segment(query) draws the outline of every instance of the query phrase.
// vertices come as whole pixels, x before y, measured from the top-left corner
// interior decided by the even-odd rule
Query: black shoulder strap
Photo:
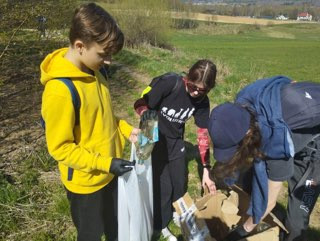
[[[69,78],[58,78],[58,80],[62,81],[68,88],[71,94],[72,98],[72,100],[75,112],[75,125],[79,125],[80,123],[80,117],[79,115],[81,103],[80,98],[78,92],[71,79]]]
[[[154,83],[162,79],[167,78],[174,77],[174,80],[171,81],[175,81],[175,85],[174,86],[171,90],[166,96],[170,95],[171,94],[176,92],[180,87],[182,83],[181,78],[181,76],[173,72],[169,72],[162,75],[156,77],[152,79],[152,80],[149,86],[153,87]]]
[[[175,85],[171,91],[170,94],[175,93],[175,91],[179,89],[183,81],[181,81],[181,78],[177,76]]]
[[[75,126],[80,124],[80,113],[79,115],[81,103],[79,94],[71,79],[69,78],[57,78],[57,80],[59,80],[63,82],[68,88],[70,92],[72,98],[72,102],[74,107],[75,115]],[[40,121],[41,125],[45,130],[45,122],[42,116],[41,116]]]
[[[74,107],[75,115],[75,126],[80,124],[80,115],[79,115],[81,103],[79,94],[75,86],[70,78],[56,78],[59,80],[63,82],[68,88],[70,92],[72,98],[72,102]],[[74,169],[70,167],[68,167],[68,173],[67,180],[70,181],[72,180],[73,176]],[[41,117],[40,121],[43,128],[45,129],[45,122],[42,116]]]
[[[108,76],[108,72],[107,69],[103,66],[104,67],[101,67],[99,71],[105,78],[106,80]]]

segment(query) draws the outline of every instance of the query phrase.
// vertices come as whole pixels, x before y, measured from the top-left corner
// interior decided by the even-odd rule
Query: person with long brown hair
[[[173,208],[172,203],[184,195],[186,191],[186,176],[187,172],[185,158],[186,153],[184,139],[185,124],[193,115],[197,128],[197,136],[199,151],[203,167],[202,186],[207,187],[212,194],[215,190],[214,184],[209,175],[210,162],[209,155],[209,139],[207,127],[210,111],[208,93],[215,86],[216,72],[216,65],[209,60],[203,59],[193,64],[188,73],[184,76],[174,73],[167,73],[153,79],[151,83],[143,92],[142,97],[136,101],[134,106],[137,113],[141,116],[141,120],[144,121],[155,114],[159,120],[159,142],[156,143],[152,153],[152,160],[154,203],[154,229],[158,231],[162,231],[163,236],[168,240],[172,241],[177,240],[171,233],[167,227],[173,216]]]
[[[320,84],[309,82],[294,82],[285,76],[276,76],[271,78],[258,80],[242,89],[238,94],[234,103],[226,103],[219,105],[212,110],[208,126],[209,133],[212,140],[214,151],[214,156],[217,162],[213,170],[214,177],[230,185],[236,182],[240,172],[249,174],[242,180],[246,180],[243,185],[247,191],[251,193],[251,200],[248,211],[249,218],[243,224],[239,225],[229,233],[225,240],[230,241],[240,240],[249,235],[259,222],[275,207],[283,182],[287,180],[289,194],[287,212],[285,224],[290,234],[282,233],[282,239],[288,241],[297,241],[304,240],[310,216],[320,191]]]

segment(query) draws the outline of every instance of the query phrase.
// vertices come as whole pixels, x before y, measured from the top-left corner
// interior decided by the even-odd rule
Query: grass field
[[[203,23],[196,29],[178,31],[172,35],[171,42],[176,49],[175,53],[165,50],[144,48],[120,54],[119,59],[140,70],[148,73],[152,76],[168,71],[177,71],[186,70],[188,65],[200,58],[209,58],[218,63],[219,79],[217,87],[209,94],[212,106],[227,100],[232,100],[237,92],[245,85],[259,78],[269,77],[275,75],[285,75],[297,81],[310,80],[320,82],[320,70],[317,65],[320,60],[320,25],[302,24],[259,26],[254,27],[235,24],[209,24]],[[200,196],[200,182],[198,174],[197,160],[194,156],[195,149],[193,145],[188,145],[188,150],[190,154],[188,158],[189,175],[188,192],[195,198]],[[319,204],[317,204],[311,219],[312,228],[310,230],[308,240],[315,241],[320,239],[319,227]],[[195,130],[193,123],[187,123],[186,140],[189,143],[196,143]],[[281,196],[280,202],[285,206],[286,196],[285,191]],[[179,235],[179,230],[173,225],[169,226]],[[206,34],[201,33],[199,29]]]
[[[320,82],[320,25],[316,24],[270,25],[265,26],[230,24],[213,24],[201,23],[197,29],[174,31],[170,41],[175,51],[151,47],[147,45],[136,49],[124,49],[115,58],[116,63],[111,66],[112,74],[110,84],[113,101],[117,115],[136,125],[139,121],[132,108],[132,104],[142,90],[154,76],[171,71],[181,72],[186,71],[190,65],[200,58],[211,58],[218,64],[218,87],[209,93],[212,106],[227,100],[232,100],[235,94],[242,86],[253,81],[258,78],[281,74],[289,76],[296,80],[312,80]],[[56,163],[46,152],[44,141],[43,132],[37,123],[39,119],[41,96],[38,77],[38,66],[42,58],[54,48],[64,46],[65,42],[58,43],[54,40],[51,44],[45,43],[46,48],[40,45],[32,52],[24,48],[30,59],[19,66],[19,74],[5,76],[3,83],[0,87],[1,107],[2,114],[8,113],[8,119],[3,116],[0,120],[3,127],[0,137],[1,151],[6,147],[11,147],[14,141],[22,143],[22,149],[18,156],[10,155],[1,155],[0,163],[0,241],[17,241],[21,240],[34,241],[70,241],[75,240],[75,230],[70,219],[68,203],[63,187],[60,183]],[[197,153],[195,129],[193,121],[189,121],[186,128],[187,161],[189,173],[188,191],[194,199],[201,196],[201,189],[198,168],[199,157]],[[314,211],[308,241],[320,241],[320,224],[319,220],[320,208],[318,204]],[[39,134],[40,138],[34,139],[29,136],[28,131]],[[171,223],[174,233],[180,235],[180,230]],[[285,193],[281,197],[281,202],[285,204]],[[12,53],[17,53],[16,47],[11,49]],[[9,64],[14,59],[8,59],[5,63]],[[27,77],[21,74],[29,70]],[[17,41],[16,46],[26,43]],[[21,137],[17,132],[22,129]],[[18,96],[23,92],[27,96]],[[31,144],[38,144],[37,149]],[[125,155],[129,155],[128,147]],[[15,125],[10,122],[16,120]],[[22,116],[21,109],[25,110]]]
[[[237,32],[239,34],[229,33],[214,34],[216,25],[210,25],[206,28],[212,28],[212,34],[207,30],[205,35],[201,34],[194,34],[194,30],[185,30],[175,34],[172,38],[172,44],[186,55],[192,56],[196,55],[200,58],[207,58],[215,60],[223,64],[224,68],[228,70],[224,75],[225,77],[210,94],[211,104],[214,105],[227,100],[232,100],[237,92],[246,84],[260,78],[269,77],[275,75],[285,75],[297,81],[310,80],[320,82],[320,69],[317,64],[320,60],[320,25],[298,24],[292,25],[281,25],[261,26],[255,29],[250,28],[250,31]],[[309,233],[308,240],[320,240],[319,207],[318,202],[311,219],[311,228]],[[287,194],[283,193],[280,202],[285,206]],[[226,29],[231,25],[223,24]]]
[[[307,80],[320,81],[320,69],[316,63],[320,61],[320,38],[318,37],[320,33],[320,24],[314,25],[305,24],[304,25],[278,25],[262,27],[252,31],[236,34],[223,34],[217,35],[211,34],[202,35],[200,34],[194,35],[192,30],[174,35],[171,42],[180,50],[187,54],[196,54],[202,58],[219,59],[231,69],[230,75],[226,78],[226,82],[223,86],[233,83],[242,83],[251,82],[257,78],[278,75],[285,75],[295,80]],[[214,32],[215,26],[212,26],[212,32]]]

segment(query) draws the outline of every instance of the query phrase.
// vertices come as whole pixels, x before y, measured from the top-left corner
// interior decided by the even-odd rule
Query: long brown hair
[[[211,61],[206,59],[201,59],[196,62],[190,69],[187,75],[188,80],[194,83],[203,83],[204,87],[208,89],[208,90],[212,89],[215,85],[215,83],[217,71],[216,65]]]
[[[260,130],[255,118],[254,114],[249,110],[250,116],[250,125],[248,133],[245,136],[240,143],[238,148],[236,152],[232,158],[228,162],[224,163],[217,163],[213,170],[213,176],[218,179],[222,179],[226,177],[232,177],[237,170],[243,170],[251,166],[254,158],[258,158],[263,159],[265,155],[260,151],[261,143],[261,135]]]

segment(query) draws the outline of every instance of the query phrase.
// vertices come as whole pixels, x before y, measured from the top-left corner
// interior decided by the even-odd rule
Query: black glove
[[[229,234],[222,240],[225,241],[236,241],[244,238],[248,236],[250,233],[245,230],[243,226],[244,225],[240,225],[238,226],[237,226],[229,232]]]
[[[143,122],[149,120],[155,119],[157,116],[157,112],[156,110],[152,110],[148,109],[149,110],[144,111],[142,115],[141,116],[141,122]]]
[[[132,170],[134,165],[135,165],[135,160],[132,162],[126,160],[115,158],[113,158],[111,164],[110,169],[110,173],[111,173],[117,176],[120,176],[127,172]]]

